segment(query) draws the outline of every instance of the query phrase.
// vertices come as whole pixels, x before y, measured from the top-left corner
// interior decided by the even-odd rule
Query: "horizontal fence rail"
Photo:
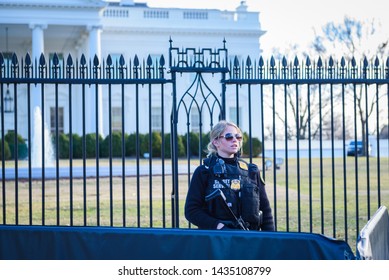
[[[127,60],[122,56],[114,59],[109,55],[105,60],[80,58],[52,56],[48,59],[43,55],[34,60],[27,54],[21,59],[16,55],[0,54],[1,126],[1,224],[143,227],[193,227],[184,219],[183,208],[192,172],[205,156],[204,149],[208,142],[208,133],[216,121],[224,118],[236,122],[245,133],[243,156],[260,167],[272,205],[277,231],[320,233],[348,241],[353,247],[360,229],[380,206],[389,204],[389,142],[388,138],[389,108],[389,60],[364,59],[360,62],[333,59],[312,61],[307,57],[303,62],[296,58],[290,63],[286,58],[276,61],[273,57],[267,62],[262,58],[228,61],[228,52],[225,45],[220,49],[178,49],[170,45],[168,62],[165,66],[165,57]],[[352,141],[359,144],[352,151]],[[49,161],[48,151],[52,153],[53,160]]]

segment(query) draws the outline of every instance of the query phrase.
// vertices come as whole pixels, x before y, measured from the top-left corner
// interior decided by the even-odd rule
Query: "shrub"
[[[4,141],[4,154],[2,150],[2,146],[0,143],[0,157],[1,161],[3,158],[3,154],[4,156],[4,160],[8,160],[11,159],[11,150],[10,150],[8,142]]]
[[[122,155],[122,136],[121,132],[112,132],[111,136],[107,135],[100,145],[100,153],[101,157],[109,157],[110,153],[110,141],[112,138],[112,157],[121,157]]]
[[[96,156],[96,133],[90,133],[85,135],[86,147],[86,157],[89,158],[95,158]],[[101,149],[101,145],[103,141],[103,139],[101,135],[99,135],[99,152]]]
[[[165,134],[165,156],[166,158],[170,158],[172,157],[171,146],[170,139],[171,141],[171,134],[169,133],[167,134]],[[183,137],[178,136],[178,143],[177,141],[178,149],[178,157],[184,157],[185,155],[185,148],[184,143],[182,139]]]
[[[69,159],[69,139],[68,135],[67,135],[63,133],[59,134],[59,145],[58,150],[59,148],[59,152],[58,154],[59,158],[64,159]]]
[[[72,146],[73,144],[72,150],[73,154],[73,158],[77,159],[82,158],[83,154],[82,153],[82,137],[81,137],[77,134],[73,134],[72,137]],[[68,133],[68,138],[70,139]],[[70,143],[69,144],[70,146]]]
[[[252,139],[252,156],[255,157],[259,156],[261,154],[262,150],[262,144],[258,138],[254,137]],[[243,136],[243,151],[242,155],[247,156],[249,156],[250,152],[250,148],[249,137],[247,133],[244,133]]]
[[[17,158],[19,159],[23,159],[27,157],[28,151],[27,146],[24,139],[23,139],[21,135],[17,135],[18,154]],[[15,132],[11,130],[5,135],[4,140],[9,143],[8,144],[10,149],[12,159],[15,159],[15,140],[14,142],[15,136]]]

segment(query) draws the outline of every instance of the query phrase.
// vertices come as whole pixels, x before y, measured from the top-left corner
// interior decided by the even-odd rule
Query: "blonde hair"
[[[213,143],[214,140],[221,136],[223,132],[227,127],[228,126],[232,126],[236,128],[238,133],[242,134],[242,132],[238,126],[235,123],[226,121],[227,120],[221,120],[213,127],[210,133],[210,141],[207,146],[208,154],[208,156],[215,155],[217,154],[217,149],[215,145]],[[243,140],[240,145],[241,149],[243,145]]]

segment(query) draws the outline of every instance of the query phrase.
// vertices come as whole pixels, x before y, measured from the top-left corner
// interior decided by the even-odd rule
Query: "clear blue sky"
[[[282,47],[293,43],[305,47],[314,37],[314,29],[319,32],[322,26],[331,21],[337,22],[341,22],[345,15],[358,20],[365,20],[374,18],[380,21],[385,32],[382,36],[388,38],[389,36],[388,4],[387,0],[246,0],[249,11],[256,11],[260,12],[260,20],[262,29],[268,31],[261,39],[261,47],[264,51],[264,55],[269,55],[273,47]],[[134,2],[146,2],[151,7],[201,8],[208,9],[235,10],[242,0],[137,0]]]

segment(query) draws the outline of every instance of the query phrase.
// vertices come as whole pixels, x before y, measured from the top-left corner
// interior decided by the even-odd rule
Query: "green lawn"
[[[305,232],[321,233],[338,239],[347,240],[353,250],[358,233],[378,207],[378,204],[389,206],[389,165],[388,158],[381,158],[380,182],[381,190],[377,189],[378,183],[377,158],[369,158],[369,170],[366,158],[359,158],[356,166],[354,157],[348,157],[346,164],[346,169],[344,173],[342,158],[318,160],[313,158],[311,164],[307,159],[301,159],[298,166],[297,159],[291,159],[278,170],[268,170],[264,174],[268,195],[272,205],[278,231]],[[159,175],[138,177],[112,178],[99,178],[74,179],[47,180],[35,180],[30,186],[27,180],[5,181],[5,187],[1,184],[0,201],[0,221],[9,224],[28,224],[41,225],[44,211],[44,225],[88,225],[140,227],[172,227],[171,200],[172,179],[170,175]],[[179,207],[180,227],[187,228],[188,224],[183,215],[183,208],[190,177],[186,175],[179,175]],[[125,165],[136,164],[135,160],[128,160]],[[95,160],[88,160],[87,165],[92,167]],[[82,161],[77,160],[74,164],[82,167]],[[141,160],[140,165],[148,164],[149,160]],[[102,160],[100,165],[109,165],[108,161]],[[153,160],[153,164],[161,164],[161,160]],[[115,159],[113,164],[118,165],[122,161]],[[255,159],[254,162],[260,165],[262,159]],[[60,166],[66,166],[67,161],[61,161]],[[5,218],[3,214],[4,208],[3,199],[5,200]],[[165,161],[166,166],[170,166],[171,162]],[[13,166],[13,162],[8,162],[8,166]],[[192,160],[191,165],[199,162]],[[126,197],[123,205],[123,193]]]

